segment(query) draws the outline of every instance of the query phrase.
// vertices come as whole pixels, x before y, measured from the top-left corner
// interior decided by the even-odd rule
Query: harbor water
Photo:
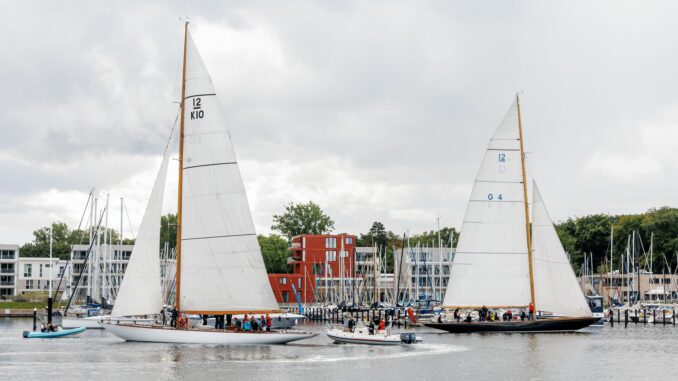
[[[255,380],[496,380],[599,380],[607,378],[636,380],[641,379],[674,379],[678,369],[674,361],[678,348],[678,327],[668,326],[619,325],[612,328],[608,325],[597,333],[505,334],[446,334],[427,328],[415,328],[415,332],[425,340],[421,344],[386,347],[334,344],[323,334],[328,325],[320,323],[306,323],[300,328],[320,333],[316,338],[282,346],[234,346],[176,345],[125,342],[102,330],[89,330],[77,336],[57,339],[24,339],[21,332],[31,328],[32,319],[0,319],[0,379],[16,380],[61,379],[134,380],[140,379],[177,380],[240,379]]]

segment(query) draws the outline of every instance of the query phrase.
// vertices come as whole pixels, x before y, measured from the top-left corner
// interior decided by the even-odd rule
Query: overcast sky
[[[475,175],[490,136],[520,90],[528,161],[554,220],[595,213],[636,213],[664,205],[675,206],[678,196],[678,35],[676,2],[594,1],[556,2],[466,1],[462,2],[334,1],[95,2],[89,1],[0,2],[0,45],[3,49],[0,72],[0,243],[23,243],[32,240],[32,230],[57,219],[76,227],[91,187],[103,201],[109,193],[112,201],[111,226],[119,227],[119,199],[124,196],[130,218],[125,217],[125,233],[138,228],[175,114],[180,92],[182,25],[179,16],[189,16],[195,41],[212,76],[237,152],[258,233],[269,233],[273,214],[280,213],[288,202],[316,201],[335,221],[337,232],[364,233],[376,219],[398,234],[434,229],[437,216],[444,226],[460,226]],[[175,196],[168,194],[167,211],[176,206]]]

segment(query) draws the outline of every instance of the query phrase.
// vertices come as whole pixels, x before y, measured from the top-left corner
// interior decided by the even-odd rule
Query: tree
[[[258,235],[258,240],[266,268],[267,273],[287,273],[291,272],[291,266],[287,264],[288,252],[288,242],[282,237],[278,235],[272,234],[268,236]]]
[[[334,222],[329,216],[324,213],[318,205],[312,202],[304,204],[299,204],[291,203],[285,207],[285,212],[280,215],[274,215],[272,229],[278,231],[289,240],[295,236],[303,234],[329,234],[334,228]]]
[[[53,257],[57,257],[64,260],[70,258],[71,246],[77,244],[89,245],[89,231],[85,230],[69,230],[68,226],[62,222],[54,222],[49,226],[38,229],[33,232],[34,238],[33,242],[27,243],[21,246],[19,254],[23,257],[49,257],[50,227],[52,230],[52,249]],[[102,243],[105,237],[107,232],[113,245],[119,243],[119,235],[117,231],[110,229],[101,228],[100,231]],[[122,244],[134,244],[134,239],[124,239]]]
[[[169,214],[161,216],[160,235],[160,245],[161,249],[164,248],[166,241],[171,249],[176,247],[177,237],[177,214]]]

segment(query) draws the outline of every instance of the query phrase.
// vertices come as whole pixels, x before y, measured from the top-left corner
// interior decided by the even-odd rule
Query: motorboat
[[[359,327],[352,331],[343,329],[334,328],[327,331],[326,335],[336,343],[355,344],[378,345],[391,345],[410,344],[422,341],[422,339],[413,333],[390,334],[388,330],[377,331],[371,334],[368,327]]]

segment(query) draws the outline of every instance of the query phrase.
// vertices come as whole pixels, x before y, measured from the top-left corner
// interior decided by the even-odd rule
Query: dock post
[[[637,308],[635,311],[635,314],[636,318],[634,322],[637,325],[640,319],[639,318],[639,313]]]
[[[33,311],[33,331],[36,331],[37,327],[37,308],[34,308]]]
[[[663,308],[662,311],[662,324],[665,325],[666,325],[665,312],[666,312]]]
[[[647,325],[647,310],[645,307],[643,310],[643,316],[644,324]]]
[[[628,310],[625,310],[625,329],[628,325]]]
[[[611,308],[610,310],[609,319],[610,321],[610,325],[612,329],[614,326],[614,312]]]
[[[653,325],[656,325],[656,309],[655,309],[652,311],[653,315]]]
[[[617,313],[618,311],[617,316],[617,320],[620,324],[621,322],[620,315],[620,311],[618,308]]]

